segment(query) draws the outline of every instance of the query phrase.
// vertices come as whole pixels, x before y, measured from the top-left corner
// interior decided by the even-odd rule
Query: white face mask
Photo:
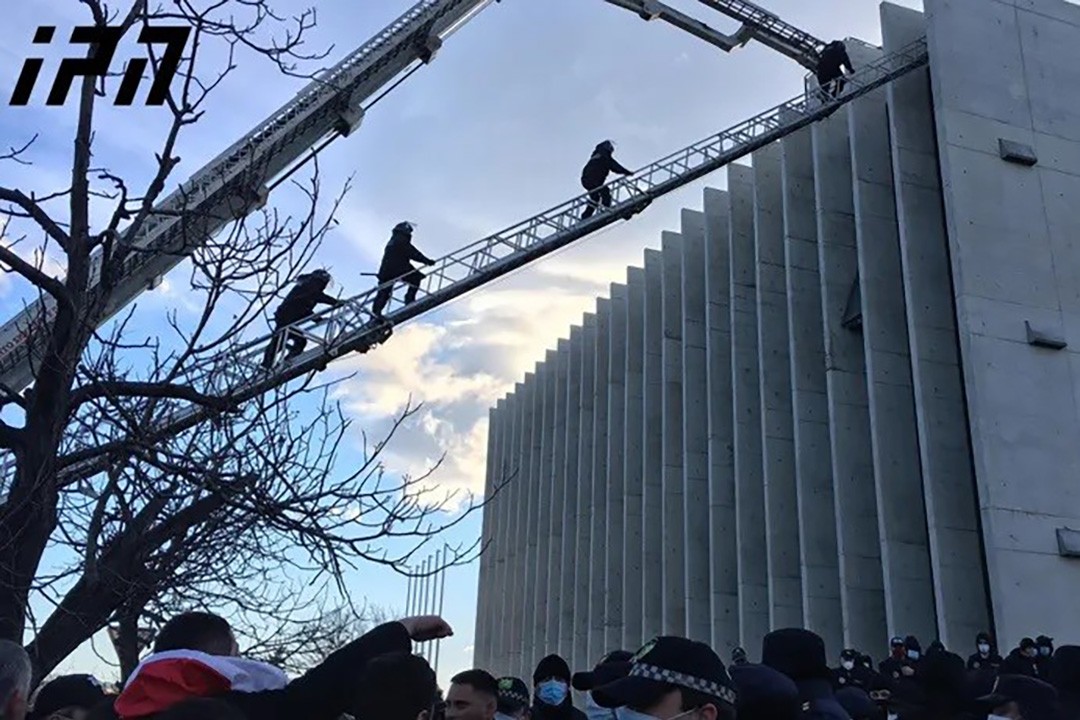
[[[907,657],[912,660],[918,660],[920,656],[919,652],[915,650],[907,650]]]
[[[978,644],[978,651],[982,654],[988,654],[990,650],[990,646],[986,644]]]
[[[848,671],[852,670],[854,666],[854,662],[849,660],[844,660],[841,664],[844,670]]]
[[[993,714],[988,714],[987,720],[1011,720],[1011,718],[1006,717]]]

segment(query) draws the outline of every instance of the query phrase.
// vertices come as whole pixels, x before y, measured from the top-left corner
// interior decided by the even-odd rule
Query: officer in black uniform
[[[822,90],[835,99],[843,90],[845,85],[845,70],[849,73],[853,73],[854,69],[844,42],[838,40],[827,44],[820,54],[816,72],[817,79]]]
[[[302,353],[308,340],[300,334],[288,332],[287,327],[313,314],[316,305],[323,304],[334,306],[339,306],[343,302],[324,293],[331,281],[331,275],[324,268],[297,277],[294,286],[274,313],[275,321],[274,336],[266,350],[262,364],[266,368],[272,367],[283,333],[288,333],[288,346],[287,358],[293,358]]]
[[[631,175],[632,171],[624,167],[613,158],[615,146],[611,140],[606,140],[595,147],[592,155],[582,171],[581,181],[583,186],[589,193],[589,204],[582,217],[583,220],[591,218],[600,206],[607,207],[612,206],[612,197],[610,189],[605,187],[609,174],[613,172],[626,176]]]
[[[381,317],[383,310],[392,296],[394,282],[401,281],[408,285],[405,297],[405,305],[412,303],[415,299],[424,275],[410,263],[415,261],[429,266],[436,263],[412,245],[414,226],[408,222],[402,222],[394,227],[391,238],[386,247],[377,276],[380,286],[373,304],[372,312],[377,317]]]

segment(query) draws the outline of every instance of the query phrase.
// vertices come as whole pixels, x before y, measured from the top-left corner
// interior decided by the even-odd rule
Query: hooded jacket
[[[385,249],[378,273],[377,278],[380,283],[388,282],[399,278],[415,270],[410,262],[417,262],[427,265],[431,265],[435,262],[412,245],[412,233],[395,229]]]
[[[216,697],[229,703],[253,720],[335,720],[353,705],[355,690],[361,670],[372,657],[386,653],[411,651],[411,641],[405,627],[397,622],[381,625],[333,653],[320,664],[290,683],[280,670],[263,663],[244,659],[215,656],[184,650],[152,655],[140,664],[113,705],[112,717],[122,720],[135,720],[152,717],[182,700],[193,697]]]
[[[313,314],[316,304],[338,305],[338,300],[324,293],[328,283],[328,279],[324,280],[314,273],[299,276],[293,287],[275,312],[275,319],[281,324],[290,324]]]
[[[569,667],[565,660],[557,655],[549,655],[539,662],[533,674],[533,681],[535,685],[552,678],[560,680],[566,683],[568,687],[568,692],[562,703],[556,706],[549,705],[541,701],[535,694],[531,711],[531,720],[587,720],[586,714],[573,706],[572,699],[569,689],[571,678]]]
[[[594,150],[592,155],[583,170],[581,180],[583,186],[590,190],[601,187],[605,184],[610,173],[614,172],[624,175],[629,175],[633,173],[613,159],[613,150],[609,143],[601,143]]]

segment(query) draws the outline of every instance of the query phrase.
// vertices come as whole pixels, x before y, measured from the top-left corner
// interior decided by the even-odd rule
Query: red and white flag
[[[175,650],[152,654],[139,664],[127,681],[114,706],[121,720],[127,720],[154,715],[187,698],[218,696],[230,691],[253,692],[281,689],[290,682],[285,672],[270,664],[239,657],[216,656],[192,650]]]

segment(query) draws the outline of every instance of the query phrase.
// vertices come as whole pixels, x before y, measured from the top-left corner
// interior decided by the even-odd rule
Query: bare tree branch
[[[3,187],[0,187],[0,201],[11,202],[20,208],[42,228],[65,252],[69,249],[70,241],[69,237],[43,208],[37,200],[28,196],[20,190]]]

